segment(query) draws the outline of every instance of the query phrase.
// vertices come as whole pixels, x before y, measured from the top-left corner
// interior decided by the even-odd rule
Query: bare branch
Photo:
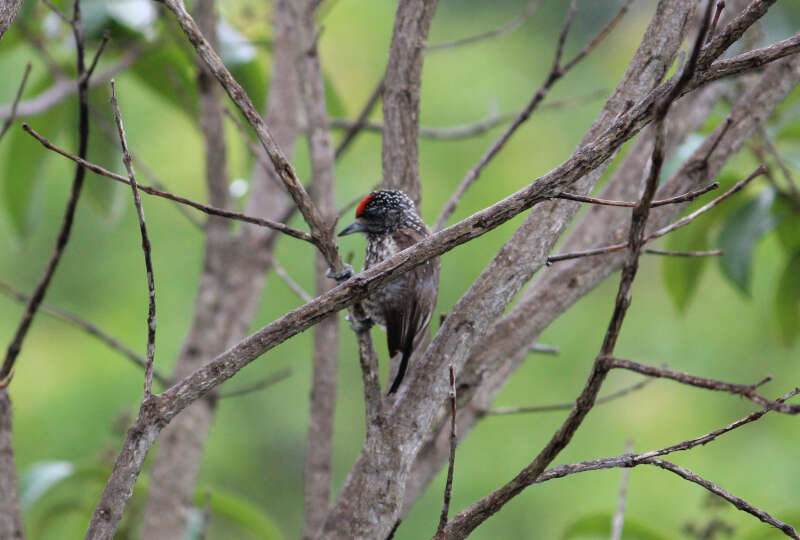
[[[160,197],[189,206],[209,215],[233,219],[273,229],[298,239],[308,242],[314,242],[312,236],[307,233],[290,227],[285,224],[262,218],[250,216],[237,212],[222,209],[203,204],[153,187],[137,183],[137,189],[148,194]],[[62,149],[38,133],[26,123],[23,123],[23,129],[34,137],[45,147],[76,162],[81,166],[95,173],[129,185],[131,181],[126,177],[115,173],[95,164],[89,162]]]
[[[630,468],[624,468],[621,474],[620,486],[618,496],[616,511],[612,519],[612,531],[610,536],[610,540],[621,540],[624,522],[624,518],[630,472]],[[632,441],[628,440],[626,444],[626,454],[632,453]]]
[[[675,85],[659,100],[655,102],[654,125],[655,137],[649,174],[641,198],[633,210],[628,237],[628,253],[623,267],[613,313],[600,350],[585,386],[568,417],[532,462],[513,479],[458,514],[447,526],[443,532],[445,538],[464,538],[530,484],[568,444],[588,413],[592,409],[603,382],[610,368],[604,358],[612,355],[626,314],[631,301],[631,287],[637,273],[640,253],[644,243],[646,225],[659,180],[665,153],[665,133],[664,120],[671,105],[692,77],[697,65],[697,61],[710,24],[711,8],[709,4],[694,44],[690,58]]]
[[[796,201],[800,202],[800,189],[791,172],[785,163],[777,149],[772,139],[769,135],[763,123],[759,123],[758,128],[760,136],[764,143],[764,145],[775,161],[778,165],[791,192]]]
[[[449,127],[442,127],[420,126],[419,131],[419,137],[436,140],[457,140],[472,137],[483,134],[500,125],[510,122],[520,114],[520,111],[507,114],[490,114],[486,119],[471,123]],[[561,109],[568,106],[584,105],[592,100],[605,96],[608,91],[600,89],[586,95],[563,99],[544,104],[539,107],[540,111]],[[352,129],[356,126],[365,131],[375,133],[382,133],[384,123],[376,121],[353,121],[342,118],[333,118],[330,122],[331,129]]]
[[[738,509],[748,513],[756,517],[763,522],[777,528],[789,537],[800,540],[800,536],[793,527],[775,518],[766,512],[755,507],[744,500],[730,493],[722,488],[687,469],[664,460],[652,458],[644,461],[645,463],[656,466],[674,473],[683,478],[689,481],[697,484],[731,503]]]
[[[351,125],[347,126],[347,131],[335,149],[335,157],[337,161],[353,141],[358,133],[368,125],[367,119],[375,107],[378,101],[383,96],[385,77],[382,77],[368,98],[357,118]]]
[[[146,365],[146,359],[92,323],[74,314],[44,303],[39,306],[42,312],[79,328],[103,342],[112,349],[118,352],[143,369]],[[20,303],[26,304],[31,298],[4,282],[0,281],[0,293]],[[158,371],[154,370],[154,378],[164,386],[169,386],[172,382]]]
[[[12,23],[16,18],[22,4],[22,0],[9,0],[0,4],[0,39],[3,36]]]
[[[284,268],[279,264],[277,260],[273,258],[271,266],[275,272],[298,297],[305,302],[310,302],[314,298],[307,292],[296,282],[292,278]]]
[[[531,18],[543,0],[532,0],[524,9],[521,13],[505,24],[494,29],[475,35],[446,42],[430,45],[426,47],[426,52],[432,52],[456,48],[461,46],[504,35],[513,31],[521,26]]]
[[[462,196],[467,190],[478,178],[483,170],[502,148],[521,125],[526,121],[544,99],[552,86],[593,49],[613,28],[628,9],[633,0],[628,0],[623,6],[617,16],[599,32],[590,44],[564,66],[560,65],[565,40],[575,13],[575,6],[574,1],[571,5],[568,15],[559,35],[552,66],[541,87],[536,91],[528,105],[519,113],[514,121],[489,148],[474,167],[468,171],[451,197],[445,204],[434,226],[434,231],[438,231],[444,228],[448,220],[452,215]]]
[[[20,101],[18,105],[17,116],[21,118],[37,115],[72,97],[78,90],[74,80],[63,80],[56,83],[47,90],[32,98]],[[106,83],[118,74],[128,69],[141,55],[144,50],[140,47],[133,46],[123,54],[117,63],[102,71],[88,81],[88,87],[93,88]],[[5,119],[9,118],[11,114],[11,104],[0,106],[0,118]]]
[[[566,402],[566,403],[532,406],[509,407],[493,408],[485,411],[485,415],[502,415],[527,413],[551,412],[555,411],[570,410],[575,407],[576,402]],[[635,384],[602,397],[597,398],[594,405],[598,405],[618,399],[645,387],[653,379],[645,379]]]
[[[75,171],[72,187],[54,249],[45,270],[32,294],[23,316],[8,347],[3,365],[0,369],[0,387],[8,386],[12,377],[14,365],[28,331],[39,306],[42,302],[69,239],[72,226],[85,175],[85,168],[78,164]],[[73,5],[74,15],[70,23],[76,47],[76,57],[78,80],[78,121],[79,157],[85,158],[88,147],[89,126],[88,115],[88,81],[82,77],[85,70],[84,50],[85,44],[82,19],[81,19],[79,2],[76,0]]]
[[[149,300],[148,305],[147,325],[148,329],[147,336],[147,350],[145,372],[144,392],[143,401],[148,400],[152,394],[152,384],[154,363],[156,321],[155,290],[151,253],[151,246],[147,232],[144,214],[128,147],[122,118],[116,94],[115,83],[113,79],[110,83],[111,89],[111,103],[113,110],[123,154],[123,162],[128,173],[129,182],[132,192],[140,229],[142,249],[144,257]]]
[[[268,377],[249,385],[225,392],[220,392],[216,397],[220,399],[238,397],[260,391],[270,387],[288,378],[292,373],[292,369],[288,368],[272,374]]]
[[[419,208],[422,193],[419,172],[418,139],[420,108],[420,93],[425,45],[438,0],[399,0],[396,12],[391,43],[383,84],[382,102],[384,125],[382,143],[382,182],[385,187],[404,190]]]
[[[651,377],[664,377],[688,385],[715,391],[729,392],[746,398],[764,407],[786,414],[800,414],[800,404],[785,404],[779,401],[773,401],[760,395],[756,391],[757,385],[749,385],[730,383],[709,378],[700,377],[677,371],[664,367],[651,366],[619,358],[607,356],[603,358],[604,365],[609,369],[623,369],[636,372]]]
[[[449,462],[446,483],[444,493],[444,500],[439,522],[436,533],[435,538],[438,538],[443,532],[448,520],[449,509],[451,497],[454,468],[455,453],[457,444],[456,423],[457,407],[454,369],[451,363],[449,367],[450,401],[451,408],[450,437],[450,445]]]
[[[20,100],[29,75],[31,70],[32,65],[30,60],[26,65],[20,84],[13,102],[12,102],[10,115],[5,120],[0,128],[0,140],[3,137],[16,117],[17,109]]]
[[[655,207],[692,201],[698,197],[710,191],[717,189],[720,185],[717,181],[703,188],[681,195],[662,200],[656,200],[652,202],[651,208]],[[555,196],[556,198],[601,205],[621,207],[634,207],[637,203],[622,201],[616,201],[600,199],[563,192]]]
[[[668,256],[687,257],[721,256],[724,252],[720,249],[704,251],[672,251],[647,248],[643,252],[647,254]]]
[[[766,172],[765,165],[760,165],[757,169],[752,172],[748,177],[734,185],[734,186],[723,194],[697,210],[678,220],[673,223],[647,235],[644,240],[645,243],[665,235],[675,230],[688,224],[700,215],[710,210],[717,205],[746,186],[751,181]],[[627,244],[623,243],[608,246],[554,255],[548,257],[547,263],[551,264],[556,262],[588,256],[600,255],[620,251],[627,249]]]

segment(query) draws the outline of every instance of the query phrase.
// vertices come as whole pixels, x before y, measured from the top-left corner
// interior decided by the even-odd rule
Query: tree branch
[[[514,121],[504,132],[489,148],[474,167],[468,171],[451,197],[445,204],[434,226],[435,231],[441,230],[452,215],[462,196],[467,190],[478,178],[483,170],[502,148],[521,125],[528,120],[531,115],[547,95],[551,87],[592,50],[610,33],[629,8],[633,0],[627,0],[615,17],[595,36],[585,48],[569,61],[562,66],[561,61],[564,44],[576,9],[574,1],[571,5],[567,17],[559,35],[551,68],[542,85],[534,94],[527,106],[519,113]]]
[[[312,235],[288,226],[282,223],[263,218],[256,217],[203,204],[181,196],[149,186],[137,183],[136,188],[145,193],[163,198],[189,206],[209,215],[222,217],[250,223],[275,230],[304,241],[314,243],[315,241]],[[130,180],[126,177],[115,173],[68,152],[59,147],[38,133],[26,123],[23,123],[23,129],[39,141],[45,147],[75,162],[98,175],[104,176],[122,183],[130,184]]]
[[[4,136],[8,129],[15,119],[17,112],[17,108],[33,64],[29,61],[26,65],[21,81],[14,99],[11,105],[11,109],[9,117],[5,119],[0,130],[0,140]]]

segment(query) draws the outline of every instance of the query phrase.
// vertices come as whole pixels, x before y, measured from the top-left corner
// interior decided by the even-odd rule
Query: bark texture
[[[384,187],[405,190],[419,208],[421,197],[421,186],[419,174],[418,143],[420,104],[420,92],[424,52],[428,34],[438,0],[400,0],[397,12],[383,89],[383,139],[382,150]]]
[[[188,375],[244,336],[250,325],[263,289],[265,272],[269,268],[276,232],[244,224],[239,234],[232,234],[229,220],[212,216],[207,222],[204,264],[197,295],[192,325],[181,350],[174,376],[178,380]],[[165,429],[159,443],[151,472],[151,480],[142,538],[176,539],[185,537],[186,522],[193,498],[196,480],[214,410],[213,399],[201,399],[191,406]],[[275,14],[276,41],[273,82],[267,108],[267,119],[279,144],[291,154],[298,131],[297,84],[294,62],[295,38],[287,2],[277,2]],[[228,180],[222,119],[222,90],[213,75],[200,66],[198,78],[201,112],[201,125],[206,145],[206,175],[210,204],[224,209],[228,203]],[[253,189],[247,214],[269,218],[281,217],[286,211],[285,198],[273,178],[268,178],[263,169],[256,167],[253,177]],[[215,22],[213,0],[201,0],[197,6],[197,21],[205,35],[213,40]]]
[[[305,520],[303,538],[314,538],[329,510],[331,493],[334,414],[337,388],[338,352],[338,315],[333,313],[314,326],[313,345],[313,368],[310,401],[310,412],[304,469],[304,500]],[[310,195],[327,227],[332,229],[336,221],[336,208],[334,196],[334,150],[325,102],[324,82],[317,45],[317,37],[315,0],[298,0],[295,4],[295,18],[298,37],[297,69],[303,106],[307,123],[307,135],[312,173]],[[321,252],[315,254],[315,293],[320,295],[328,291],[336,283],[325,276],[330,266]]]
[[[21,540],[25,537],[23,527],[21,511],[18,498],[18,483],[17,470],[15,466],[12,436],[12,407],[7,389],[0,389],[0,476],[3,480],[0,484],[0,539]]]
[[[387,428],[375,443],[380,449],[365,447],[350,475],[325,526],[325,538],[366,538],[385,537],[401,510],[408,473],[428,428],[447,393],[447,363],[453,364],[458,372],[477,342],[533,273],[543,265],[552,246],[579,207],[576,203],[558,201],[539,204],[449,314],[444,324],[423,356],[405,388],[407,393],[393,412],[391,425],[403,427],[396,430]],[[656,13],[628,70],[598,119],[584,138],[584,144],[604,131],[629,100],[636,98],[656,86],[664,76],[686,32],[686,24],[698,3],[679,0],[664,0],[658,4]],[[598,169],[576,181],[570,189],[580,194],[587,192],[601,176],[604,169],[599,162]],[[377,456],[385,459],[384,454],[393,458],[393,467],[387,468],[374,462]],[[383,505],[366,504],[371,500],[384,501]]]
[[[22,4],[22,0],[0,0],[0,40],[5,33],[16,18]]]

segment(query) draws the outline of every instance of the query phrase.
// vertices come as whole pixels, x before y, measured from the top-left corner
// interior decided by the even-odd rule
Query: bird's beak
[[[339,232],[338,236],[343,236],[355,233],[362,232],[366,232],[366,228],[363,224],[358,221],[355,221],[349,225],[340,232]]]

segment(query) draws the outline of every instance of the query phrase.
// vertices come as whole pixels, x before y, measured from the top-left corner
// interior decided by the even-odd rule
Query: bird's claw
[[[349,326],[351,330],[358,334],[370,330],[374,323],[371,318],[367,317],[361,320],[357,319],[353,320],[349,315],[345,315],[345,320],[350,323]]]
[[[337,281],[337,283],[341,283],[351,278],[354,274],[352,266],[344,262],[344,268],[341,272],[336,272],[331,268],[328,269],[326,273],[326,277],[333,279]]]

